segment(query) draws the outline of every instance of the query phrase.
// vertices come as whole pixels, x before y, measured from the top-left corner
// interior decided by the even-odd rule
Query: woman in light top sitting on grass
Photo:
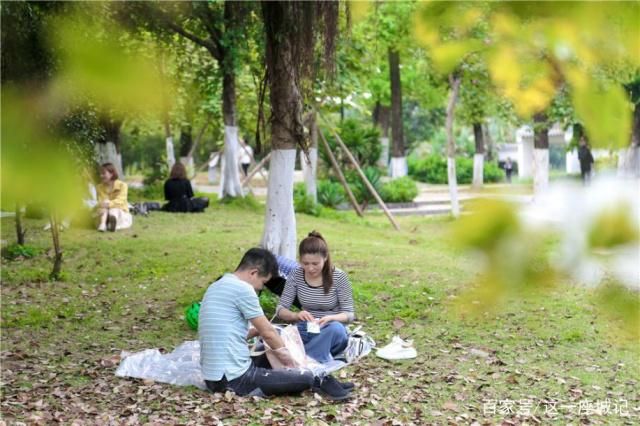
[[[118,229],[123,229],[131,227],[132,223],[132,216],[129,211],[127,198],[128,192],[128,188],[126,183],[118,179],[118,173],[115,167],[112,163],[104,163],[100,169],[100,178],[101,182],[96,187],[98,199],[98,203],[96,207],[96,211],[98,218],[98,230],[102,232],[107,231],[113,232]]]
[[[332,266],[327,244],[320,233],[313,231],[299,244],[299,255],[300,265],[288,277],[276,312],[280,319],[290,322],[296,322],[307,354],[318,362],[325,363],[330,361],[348,346],[348,334],[344,324],[354,320],[354,305],[351,285],[346,274],[342,271]],[[292,312],[290,308],[296,296],[302,306],[302,311]]]

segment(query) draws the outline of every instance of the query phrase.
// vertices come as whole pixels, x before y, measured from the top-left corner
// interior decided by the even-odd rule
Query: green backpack
[[[185,319],[190,328],[197,332],[198,326],[200,306],[200,302],[193,302],[185,311]]]

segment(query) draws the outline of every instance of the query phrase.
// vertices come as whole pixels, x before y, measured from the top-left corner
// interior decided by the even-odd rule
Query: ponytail
[[[322,277],[324,293],[328,294],[333,284],[333,268],[331,262],[328,246],[323,236],[319,232],[315,231],[310,232],[306,238],[302,240],[299,246],[299,256],[301,257],[307,254],[318,254],[325,258],[325,262],[322,271]]]

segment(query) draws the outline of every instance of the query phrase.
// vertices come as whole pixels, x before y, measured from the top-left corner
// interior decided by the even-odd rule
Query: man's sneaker
[[[314,384],[313,391],[319,393],[327,399],[334,401],[340,401],[345,400],[350,398],[350,391],[344,389],[340,383],[336,379],[329,375],[321,378],[316,378],[316,383]]]
[[[98,231],[101,232],[105,232],[106,230],[106,225],[104,224],[100,224],[98,228]]]
[[[107,230],[110,232],[115,232],[117,223],[116,221],[116,217],[112,215],[109,215],[107,219]]]
[[[339,382],[342,388],[350,392],[355,388],[355,384],[352,382]]]
[[[391,343],[377,350],[376,355],[381,358],[389,360],[398,360],[415,358],[418,354],[413,346],[413,340],[404,341],[398,336],[393,336]]]

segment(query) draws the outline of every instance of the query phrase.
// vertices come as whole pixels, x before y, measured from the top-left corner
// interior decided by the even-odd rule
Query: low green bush
[[[345,172],[345,177],[358,203],[365,205],[375,200],[366,185],[357,171],[352,169]],[[375,167],[370,166],[363,168],[363,172],[378,194],[381,189],[381,180],[380,182],[381,173],[379,169]]]
[[[22,245],[15,243],[2,248],[2,257],[9,260],[14,260],[20,258],[30,258],[34,257],[38,254],[38,250],[34,247],[27,245]]]
[[[336,207],[340,204],[345,201],[346,197],[344,190],[340,183],[327,180],[318,180],[317,185],[317,194],[318,202],[324,206],[332,208]]]
[[[294,203],[294,209],[296,213],[302,213],[307,214],[318,217],[320,213],[320,207],[306,191],[306,185],[303,183],[296,183],[294,186],[294,191],[293,195]]]
[[[408,163],[409,175],[418,181],[435,184],[446,184],[448,179],[447,176],[447,157],[435,155],[419,158],[415,156],[409,156]],[[456,176],[458,184],[468,184],[472,182],[473,174],[473,162],[472,158],[460,157],[456,159]],[[485,183],[496,182],[503,180],[504,173],[495,162],[485,162],[483,169],[483,179]]]
[[[399,178],[390,181],[381,186],[380,197],[386,202],[396,203],[411,202],[418,194],[418,190],[417,185],[414,180],[407,176]]]

